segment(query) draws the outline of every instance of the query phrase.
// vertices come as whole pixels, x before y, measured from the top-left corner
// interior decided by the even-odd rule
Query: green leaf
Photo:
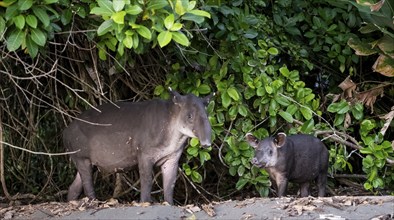
[[[7,41],[7,47],[8,51],[14,51],[18,49],[21,45],[25,37],[24,32],[20,30],[14,30],[8,37],[6,43]]]
[[[239,105],[238,108],[238,113],[244,117],[246,117],[248,115],[248,111],[247,107],[243,105]]]
[[[233,100],[238,101],[240,97],[239,96],[238,91],[233,87],[231,87],[227,89],[227,93]]]
[[[165,32],[161,32],[158,36],[157,39],[160,47],[163,47],[170,43],[170,42],[172,38],[172,33],[169,31],[163,31]]]
[[[278,49],[277,49],[273,47],[272,47],[268,49],[267,52],[272,55],[278,55],[279,53]]]
[[[33,4],[33,0],[19,0],[18,2],[19,10],[22,11],[27,10],[31,8]]]
[[[202,182],[202,177],[198,172],[193,170],[191,175],[193,182],[200,183]]]
[[[19,15],[14,18],[14,22],[15,26],[19,29],[23,29],[25,25],[25,19],[23,15],[21,15],[23,14]]]
[[[237,170],[238,176],[243,176],[243,175],[245,172],[245,166],[241,165],[240,165]]]
[[[194,15],[205,17],[210,18],[211,18],[210,12],[209,14],[208,12],[201,10],[197,10],[198,9],[189,11],[186,12]]]
[[[350,38],[347,43],[354,51],[355,49],[355,54],[361,56],[368,56],[377,53],[377,50],[373,49],[371,44],[368,43],[364,41],[360,41],[359,39],[351,38]]]
[[[132,48],[133,44],[133,40],[131,35],[126,35],[126,36],[123,40],[123,42],[124,46],[125,46],[130,49]]]
[[[300,110],[302,114],[306,120],[310,120],[312,117],[312,112],[309,108],[305,107],[301,107]]]
[[[244,178],[241,178],[241,180],[240,178],[236,184],[236,188],[237,190],[241,190],[248,182],[248,180]]]
[[[227,92],[221,94],[222,103],[223,107],[227,108],[231,103],[231,98],[228,94]]]
[[[126,14],[126,12],[124,11],[120,11],[118,12],[117,12],[111,16],[111,17],[115,23],[120,24],[124,24],[124,18]]]
[[[315,120],[311,119],[305,122],[304,123],[301,128],[301,131],[304,133],[309,133],[313,130],[314,126],[314,121]]]
[[[155,10],[157,9],[161,9],[168,5],[169,4],[167,0],[152,0],[154,1],[149,1],[148,5],[147,10],[151,10],[151,9]]]
[[[184,46],[189,46],[190,44],[189,39],[181,32],[171,32],[172,34],[172,39],[176,42]]]
[[[127,9],[126,8],[126,13],[132,15],[136,15],[140,14],[143,10],[139,5],[134,5],[132,6]]]
[[[115,13],[115,12],[113,8],[113,3],[111,1],[107,0],[97,0],[97,2],[99,5],[99,7],[111,12],[111,14],[114,13]]]
[[[0,16],[0,36],[3,36],[5,29],[6,23],[4,19],[2,19],[4,18]]]
[[[198,138],[191,138],[190,141],[190,145],[193,147],[197,146],[199,143],[199,142]]]
[[[38,53],[38,47],[36,43],[31,39],[31,36],[28,36],[26,39],[26,44],[27,50],[30,56],[30,57],[35,58]]]
[[[170,30],[172,27],[174,23],[174,14],[171,14],[167,16],[164,20],[165,28],[166,26],[167,30]]]
[[[185,14],[186,12],[186,8],[184,8],[182,3],[184,2],[181,0],[176,0],[175,8],[175,12],[179,15],[181,16]]]
[[[115,11],[116,12],[120,12],[122,9],[123,11],[123,9],[125,5],[125,0],[113,0],[112,5],[113,3],[113,7]]]
[[[46,42],[46,35],[39,29],[31,29],[31,38],[36,44],[40,46],[44,46]]]
[[[50,19],[47,13],[43,8],[39,7],[34,7],[32,8],[33,12],[38,19],[43,23],[44,27],[48,27],[50,23]]]
[[[146,27],[142,25],[140,25],[136,30],[138,34],[145,38],[149,40],[151,40],[152,36],[152,35],[149,29]]]
[[[95,7],[91,9],[90,14],[94,14],[104,16],[108,16],[108,17],[112,15],[113,13],[112,11],[107,9],[108,8],[97,7]]]
[[[44,0],[44,3],[48,5],[49,4],[57,3],[60,1],[58,0]]]
[[[170,30],[176,32],[174,31],[179,31],[183,26],[183,24],[179,23],[174,23],[174,24],[171,28]]]
[[[198,154],[198,147],[194,146],[190,146],[192,147],[188,147],[186,151],[187,151],[188,154],[194,157],[196,157]]]
[[[278,114],[289,123],[293,123],[294,120],[291,114],[283,111],[284,110],[280,110],[280,112]]]
[[[114,21],[111,19],[104,21],[99,27],[97,31],[98,36],[101,36],[112,30],[114,25]]]
[[[184,20],[187,20],[192,21],[198,24],[200,24],[204,22],[204,17],[193,15],[195,14],[189,14],[187,13],[181,17],[183,21]]]
[[[279,68],[279,71],[283,76],[288,78],[290,76],[290,72],[288,68],[287,70],[287,67],[283,67]]]
[[[208,94],[212,91],[211,90],[209,86],[205,84],[201,84],[198,88],[199,89],[197,89],[200,94],[205,94],[203,95]]]

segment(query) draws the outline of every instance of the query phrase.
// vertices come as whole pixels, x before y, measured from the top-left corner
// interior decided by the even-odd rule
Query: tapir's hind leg
[[[327,179],[327,172],[321,172],[317,178],[318,194],[319,197],[324,197],[325,195],[325,190]]]
[[[77,199],[81,192],[83,187],[85,196],[86,196],[90,199],[96,199],[95,194],[93,186],[92,171],[92,166],[90,160],[86,158],[80,159],[82,158],[79,158],[74,161],[78,170],[78,172],[74,181],[69,188],[68,197],[68,201]]]
[[[68,201],[77,200],[79,196],[82,192],[83,189],[82,180],[79,173],[78,171],[73,182],[70,186],[68,190],[68,194],[67,199]]]

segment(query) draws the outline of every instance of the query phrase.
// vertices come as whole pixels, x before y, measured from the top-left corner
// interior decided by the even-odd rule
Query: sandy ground
[[[333,220],[352,219],[364,219],[383,220],[394,219],[394,196],[377,196],[357,197],[342,196],[338,197],[312,198],[314,197],[303,198],[255,198],[238,201],[212,202],[212,203],[200,206],[189,205],[187,206],[172,206],[164,204],[150,204],[138,203],[120,204],[115,200],[103,201],[105,202],[96,201],[90,202],[85,199],[68,203],[61,203],[55,202],[32,205],[7,207],[0,209],[0,217],[3,219],[117,219],[185,219],[189,220],[202,219],[242,219],[246,220],[253,219],[325,219]]]

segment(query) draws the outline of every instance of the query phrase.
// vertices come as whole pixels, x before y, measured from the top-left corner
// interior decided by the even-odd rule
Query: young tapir
[[[68,201],[78,199],[83,189],[85,195],[91,199],[95,198],[92,176],[92,166],[96,166],[100,171],[111,172],[118,172],[138,166],[141,183],[141,202],[151,202],[152,172],[154,166],[160,166],[163,177],[164,200],[173,205],[173,191],[176,180],[179,160],[188,137],[197,137],[202,146],[211,146],[211,127],[207,116],[206,107],[211,96],[200,98],[190,94],[183,96],[174,91],[170,91],[171,98],[167,100],[156,99],[140,102],[118,102],[114,104],[105,104],[98,107],[99,111],[92,109],[85,111],[64,130],[63,135],[64,146],[69,151],[81,150],[70,156],[76,165],[77,171],[75,179],[69,188],[68,195]]]
[[[325,189],[327,178],[329,153],[324,144],[317,137],[302,134],[289,136],[287,137],[285,133],[280,133],[273,137],[269,137],[263,140],[259,140],[248,132],[246,139],[251,146],[255,148],[255,156],[252,160],[252,162],[255,166],[266,169],[270,176],[270,177],[277,189],[277,195],[280,197],[285,196],[288,183],[288,181],[294,182],[300,184],[300,191],[301,197],[305,197],[309,195],[309,185],[312,180],[316,180],[318,188],[318,196],[322,197],[325,196]]]

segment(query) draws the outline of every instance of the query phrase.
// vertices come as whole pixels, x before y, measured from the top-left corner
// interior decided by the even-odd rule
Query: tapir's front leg
[[[151,193],[153,177],[152,175],[153,169],[153,164],[150,160],[145,158],[146,159],[139,159],[138,163],[139,169],[140,180],[141,188],[141,202],[151,202]],[[139,158],[143,158],[145,157],[141,157]]]
[[[162,165],[161,168],[163,177],[163,181],[164,197],[165,201],[172,205],[173,205],[173,193],[178,171],[178,165],[179,159],[183,151],[179,151],[181,152],[175,154]]]

